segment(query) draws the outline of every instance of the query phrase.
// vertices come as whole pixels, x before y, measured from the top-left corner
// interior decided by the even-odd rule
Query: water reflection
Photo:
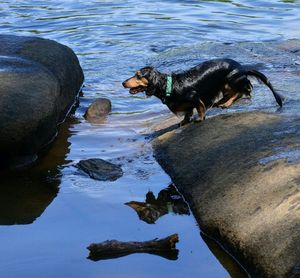
[[[237,278],[246,278],[250,276],[247,273],[236,260],[223,249],[218,243],[207,236],[203,233],[201,231],[201,236],[205,243],[206,243],[210,250],[228,272],[230,275],[230,277]]]
[[[44,211],[49,204],[51,203],[58,193],[58,189],[59,181],[49,183],[42,177],[27,177],[22,174],[17,177],[5,177],[0,187],[0,225],[29,224],[33,223]]]
[[[188,215],[190,214],[188,205],[187,204],[179,193],[173,185],[170,186],[160,191],[156,199],[153,192],[149,191],[146,195],[145,202],[141,202],[133,201],[124,203],[134,209],[137,213],[140,219],[141,220],[149,224],[153,224],[161,217],[166,214],[171,213],[182,215]]]
[[[70,145],[68,138],[70,134],[69,130],[72,125],[76,124],[77,120],[70,116],[59,128],[59,133],[56,139],[45,152],[47,155],[42,156],[37,165],[27,170],[4,173],[1,174],[0,194],[0,225],[31,224],[39,217],[51,203],[58,194],[61,177],[59,167],[68,163],[65,156],[68,154]]]
[[[168,260],[174,260],[174,261],[178,259],[179,250],[177,249],[172,249],[174,250],[166,251],[158,251],[138,252],[127,252],[116,254],[108,254],[102,255],[104,254],[91,253],[88,257],[89,260],[96,261],[105,260],[114,259],[130,255],[134,253],[145,253],[159,256]]]

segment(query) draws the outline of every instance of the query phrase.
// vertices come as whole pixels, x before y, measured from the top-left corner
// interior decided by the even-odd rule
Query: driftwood
[[[127,242],[123,242],[115,240],[108,240],[101,243],[96,244],[94,243],[87,247],[90,253],[88,258],[95,261],[109,259],[117,258],[128,255],[136,253],[146,253],[151,254],[158,255],[167,259],[172,260],[176,260],[178,257],[178,252],[179,252],[176,248],[176,243],[180,240],[178,240],[178,234],[174,234],[162,239],[155,239],[143,242],[133,242],[135,241]]]

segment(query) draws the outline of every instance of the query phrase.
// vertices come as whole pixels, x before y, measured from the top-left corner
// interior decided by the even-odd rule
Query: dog
[[[193,110],[196,109],[199,117],[198,121],[203,121],[205,118],[205,114],[208,108],[215,107],[228,108],[242,96],[246,96],[250,97],[253,87],[247,76],[251,76],[261,80],[272,92],[279,106],[282,107],[282,98],[274,89],[268,78],[262,73],[254,69],[247,68],[236,61],[231,59],[215,59],[206,61],[201,64],[186,71],[178,74],[173,73],[169,75],[162,73],[151,67],[145,67],[137,71],[135,75],[126,80],[122,83],[125,88],[129,88],[130,94],[136,94],[140,92],[145,92],[147,96],[155,96],[161,100],[174,114],[178,115],[183,114],[184,118],[180,125],[184,125],[190,122],[193,115]]]

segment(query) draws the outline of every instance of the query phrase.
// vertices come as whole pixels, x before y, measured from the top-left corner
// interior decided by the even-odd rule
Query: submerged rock
[[[103,181],[112,181],[116,180],[122,176],[123,174],[122,168],[119,166],[101,159],[95,159],[97,158],[93,159],[81,160],[77,165],[77,167],[87,173],[91,178]]]
[[[154,141],[154,146],[157,159],[172,179],[189,204],[201,229],[204,233],[218,242],[241,263],[252,277],[285,277],[296,272],[299,265],[300,253],[300,163],[299,150],[300,119],[296,117],[290,118],[265,113],[253,112],[245,113],[230,114],[208,119],[200,124],[191,124],[181,129],[171,131],[157,137]]]
[[[83,73],[76,56],[70,48],[51,40],[34,37],[24,37],[4,35],[0,35],[0,114],[0,164],[6,165],[14,161],[17,165],[19,160],[23,164],[30,162],[36,158],[38,152],[54,139],[57,133],[57,126],[65,117],[74,103],[79,92],[83,81]]]
[[[98,98],[89,106],[84,116],[86,119],[87,120],[91,122],[100,122],[104,120],[107,115],[111,112],[111,102],[109,99],[103,98]]]

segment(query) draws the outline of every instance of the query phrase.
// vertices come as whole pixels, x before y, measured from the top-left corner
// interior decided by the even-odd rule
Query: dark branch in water
[[[143,242],[133,242],[135,241],[127,242],[123,242],[115,240],[108,240],[101,243],[96,244],[94,243],[87,247],[90,252],[88,259],[95,261],[109,259],[117,258],[125,256],[136,253],[146,253],[151,254],[158,255],[167,259],[172,260],[177,260],[179,251],[176,248],[176,244],[179,240],[177,234],[174,234],[162,239],[155,239]]]

